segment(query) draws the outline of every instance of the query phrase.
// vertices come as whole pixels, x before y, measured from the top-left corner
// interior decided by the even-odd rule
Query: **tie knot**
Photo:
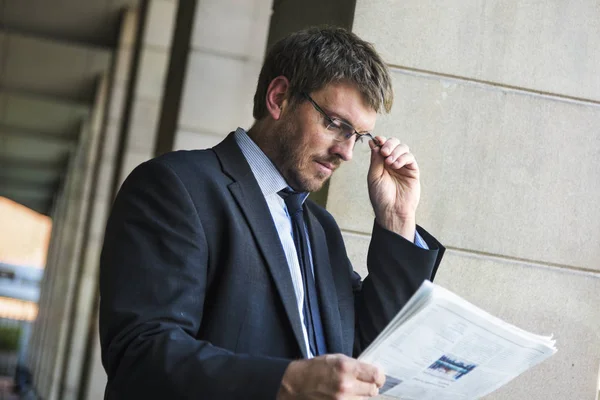
[[[289,188],[287,188],[278,192],[279,196],[283,198],[286,205],[290,214],[293,215],[299,212],[302,212],[302,207],[305,193],[296,192]]]

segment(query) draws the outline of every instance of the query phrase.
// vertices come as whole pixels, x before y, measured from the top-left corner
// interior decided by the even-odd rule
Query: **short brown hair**
[[[365,100],[377,113],[383,108],[389,114],[393,101],[393,92],[390,76],[386,65],[371,44],[361,39],[355,34],[339,27],[314,27],[293,33],[275,43],[268,52],[261,70],[254,99],[253,117],[258,120],[268,115],[265,100],[268,86],[273,79],[279,76],[285,76],[290,82],[290,99],[292,103],[301,99],[303,92],[309,93],[319,90],[331,83],[346,81],[354,84],[363,95]]]

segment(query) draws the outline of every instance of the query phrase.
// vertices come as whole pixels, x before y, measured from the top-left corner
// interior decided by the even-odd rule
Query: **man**
[[[108,223],[101,260],[101,292],[100,325],[103,363],[108,374],[106,399],[220,399],[365,398],[375,395],[385,380],[384,371],[355,359],[381,331],[425,279],[433,279],[444,248],[414,222],[420,194],[419,168],[408,147],[395,139],[371,136],[378,110],[390,111],[392,100],[391,80],[384,63],[369,44],[341,28],[303,30],[282,40],[271,49],[262,68],[254,101],[255,125],[247,132],[239,128],[213,149],[171,153],[146,162],[134,170],[119,192]],[[367,184],[375,218],[368,260],[369,276],[362,282],[350,265],[339,229],[330,213],[304,197],[320,188],[342,162],[351,160],[354,146],[362,139],[367,139],[372,152]]]

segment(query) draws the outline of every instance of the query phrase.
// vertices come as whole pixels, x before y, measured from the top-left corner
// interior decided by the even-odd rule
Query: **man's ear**
[[[290,85],[289,80],[284,76],[278,76],[271,81],[267,89],[266,96],[266,105],[268,112],[274,120],[279,120],[282,114],[284,107],[287,106],[288,100],[288,93]]]

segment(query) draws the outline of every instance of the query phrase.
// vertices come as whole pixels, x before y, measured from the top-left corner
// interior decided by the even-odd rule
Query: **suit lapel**
[[[258,184],[251,170],[232,133],[222,142],[214,148],[221,162],[224,171],[235,181],[228,186],[231,193],[238,204],[247,221],[274,281],[277,290],[282,300],[285,310],[290,322],[296,339],[305,359],[308,354],[305,343],[296,297],[287,261],[267,204]]]
[[[329,353],[343,353],[343,346],[341,320],[338,304],[337,294],[332,272],[332,267],[330,262],[325,234],[321,225],[312,212],[305,205],[304,209],[308,216],[308,228],[312,253],[315,278],[319,301],[319,307],[324,329],[324,333],[326,338],[327,348]]]

